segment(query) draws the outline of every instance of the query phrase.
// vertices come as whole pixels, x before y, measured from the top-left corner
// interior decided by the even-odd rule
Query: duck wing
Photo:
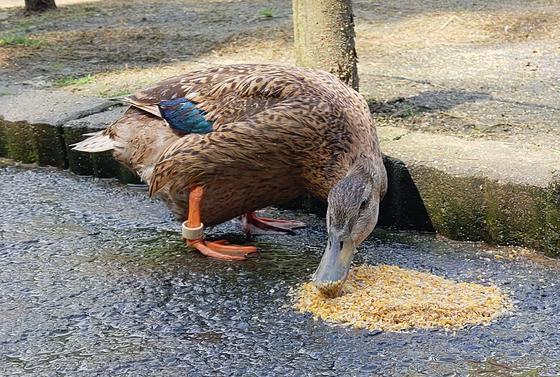
[[[298,158],[304,159],[317,144],[319,125],[314,117],[300,117],[292,111],[302,104],[296,99],[278,103],[244,120],[223,125],[218,132],[180,138],[167,147],[160,157],[154,168],[149,184],[151,196],[167,186],[170,190],[183,189],[185,185],[201,184],[217,177],[224,180],[236,179],[242,181],[244,177],[262,177],[276,174],[293,175],[294,170],[298,169]],[[304,126],[307,122],[311,127]]]
[[[193,133],[203,134],[219,129],[222,125],[243,120],[285,99],[303,92],[304,73],[286,69],[286,67],[269,65],[233,65],[197,71],[167,79],[154,86],[122,99],[123,102],[164,119],[171,128],[180,133],[186,134]]]
[[[128,98],[131,104],[164,118],[174,130],[181,127],[173,119],[188,117],[182,109],[186,107],[198,109],[206,121],[211,122],[211,130],[206,132],[187,132],[191,134],[180,138],[167,147],[158,159],[150,179],[150,196],[166,187],[170,190],[183,189],[185,185],[202,184],[213,177],[232,178],[238,175],[263,177],[263,172],[269,175],[278,174],[287,174],[294,169],[298,169],[298,162],[319,145],[327,149],[334,145],[349,142],[347,119],[343,112],[344,102],[337,98],[336,89],[342,85],[334,76],[321,72],[301,68],[269,65],[234,65],[190,73],[169,79],[152,88],[142,91]],[[326,124],[330,125],[328,136],[323,133]],[[322,140],[330,135],[334,140]],[[168,115],[173,111],[179,115]]]

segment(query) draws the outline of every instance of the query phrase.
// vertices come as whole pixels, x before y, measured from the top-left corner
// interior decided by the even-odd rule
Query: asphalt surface
[[[508,249],[495,250],[480,244],[452,242],[428,235],[379,231],[363,246],[355,263],[384,263],[425,271],[456,280],[496,284],[511,295],[516,309],[489,326],[469,328],[452,333],[440,330],[393,333],[372,332],[329,325],[293,311],[288,291],[311,276],[325,244],[324,221],[311,215],[272,211],[272,215],[300,218],[311,225],[292,237],[260,237],[257,244],[263,252],[249,261],[236,263],[215,261],[186,250],[179,238],[179,228],[163,204],[146,198],[145,191],[106,180],[80,177],[54,170],[0,167],[0,376],[114,376],[281,375],[486,376],[560,376],[559,262],[535,255],[517,256]],[[244,242],[235,223],[230,223],[214,228],[209,238],[224,237],[234,242]]]

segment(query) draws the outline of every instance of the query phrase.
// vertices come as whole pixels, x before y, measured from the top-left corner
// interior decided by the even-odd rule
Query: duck
[[[74,150],[93,153],[111,151],[115,159],[137,173],[149,186],[149,195],[163,199],[177,218],[182,221],[182,236],[188,246],[209,257],[225,260],[243,260],[258,250],[254,246],[229,244],[226,240],[206,241],[203,229],[239,217],[247,234],[278,233],[293,234],[294,230],[306,225],[301,222],[256,216],[256,210],[290,201],[306,192],[327,203],[326,223],[327,233],[326,248],[311,280],[320,291],[329,296],[337,295],[348,274],[357,247],[368,237],[377,224],[380,203],[387,190],[387,177],[375,127],[366,101],[359,93],[328,72],[309,68],[269,64],[235,64],[202,69],[169,78],[120,100],[129,107],[118,120],[102,131],[87,134],[88,138],[74,145]]]

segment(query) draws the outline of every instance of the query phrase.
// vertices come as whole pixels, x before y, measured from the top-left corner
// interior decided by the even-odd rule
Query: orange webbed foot
[[[187,245],[196,249],[204,255],[217,259],[230,261],[237,260],[245,260],[249,254],[257,252],[257,248],[253,246],[247,246],[229,245],[228,241],[224,240],[209,242],[204,241],[203,236],[204,225],[201,221],[200,207],[203,199],[204,189],[200,186],[193,187],[189,194],[189,212],[187,220],[182,224],[182,234],[187,243]]]

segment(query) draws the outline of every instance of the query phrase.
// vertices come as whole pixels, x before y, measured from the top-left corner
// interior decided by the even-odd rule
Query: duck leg
[[[182,234],[187,243],[187,245],[196,249],[204,255],[218,259],[225,260],[246,260],[248,254],[253,253],[257,251],[256,247],[252,246],[227,245],[228,242],[224,240],[209,242],[204,241],[203,236],[203,223],[201,222],[200,207],[202,200],[204,190],[200,185],[192,189],[189,194],[189,209],[188,218],[182,225],[183,230]]]
[[[284,234],[294,235],[294,229],[304,228],[306,224],[300,221],[275,219],[264,217],[258,217],[255,212],[250,212],[241,216],[241,222],[245,233],[249,235],[270,234]]]

